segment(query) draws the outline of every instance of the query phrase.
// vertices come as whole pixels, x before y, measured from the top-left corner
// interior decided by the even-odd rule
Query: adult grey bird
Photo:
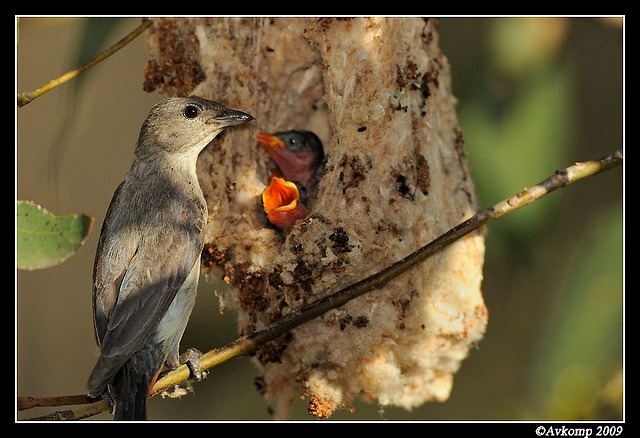
[[[142,126],[136,147],[134,161],[125,178],[115,192],[105,217],[96,252],[93,277],[93,308],[95,333],[101,353],[88,381],[88,393],[90,397],[108,396],[115,404],[114,420],[146,420],[146,402],[148,394],[164,364],[173,369],[179,365],[179,345],[195,302],[203,243],[203,230],[208,215],[206,203],[196,175],[196,160],[202,149],[227,127],[253,120],[251,115],[227,108],[216,102],[193,96],[165,99],[154,106]]]

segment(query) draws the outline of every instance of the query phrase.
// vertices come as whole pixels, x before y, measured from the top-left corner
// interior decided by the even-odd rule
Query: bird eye
[[[187,105],[183,110],[183,116],[189,119],[192,119],[198,116],[199,112],[200,111],[198,107],[193,105]]]

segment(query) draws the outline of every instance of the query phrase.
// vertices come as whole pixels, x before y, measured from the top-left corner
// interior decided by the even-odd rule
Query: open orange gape
[[[304,218],[309,212],[308,208],[302,203],[301,196],[301,191],[305,188],[299,188],[295,183],[279,177],[273,177],[270,184],[263,190],[262,195],[263,207],[268,219],[272,224],[281,229],[288,228],[299,219]]]

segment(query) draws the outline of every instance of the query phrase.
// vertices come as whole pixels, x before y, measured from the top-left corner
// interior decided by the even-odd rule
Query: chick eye
[[[187,105],[183,110],[183,116],[189,119],[193,119],[193,118],[197,117],[200,111],[198,107],[193,105]]]

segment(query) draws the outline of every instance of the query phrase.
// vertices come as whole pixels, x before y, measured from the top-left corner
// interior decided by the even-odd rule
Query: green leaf
[[[44,209],[38,204],[28,201],[17,201],[17,268],[27,270],[42,269],[61,263],[76,252],[78,248],[82,245],[89,234],[94,220],[92,216],[72,214],[61,216],[57,216]]]

